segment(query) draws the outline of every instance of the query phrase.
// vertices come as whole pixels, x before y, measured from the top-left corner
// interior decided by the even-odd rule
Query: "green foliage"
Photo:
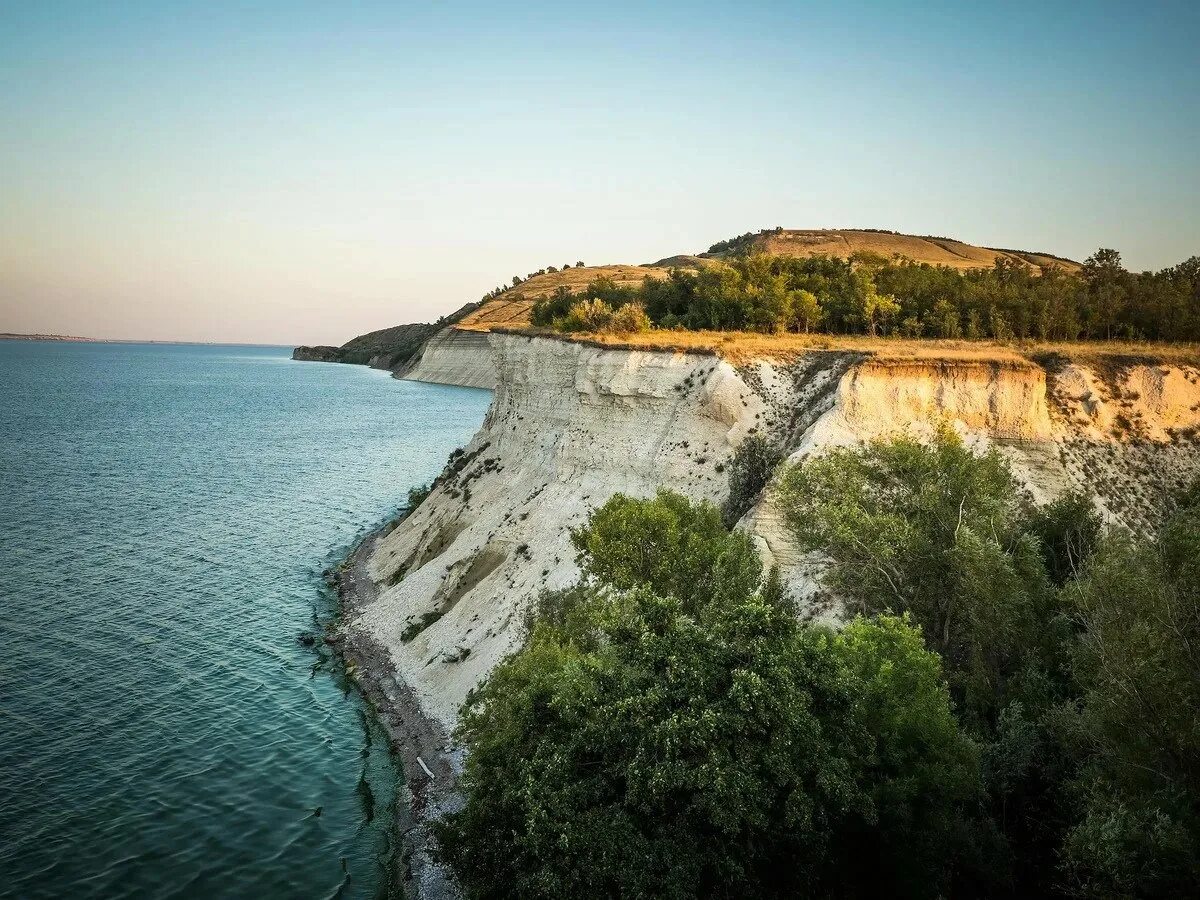
[[[1071,891],[1083,897],[1159,897],[1196,896],[1200,888],[1200,656],[1200,505],[1190,496],[1165,526],[1156,545],[1118,536],[1107,540],[1070,596],[1081,632],[1071,657],[1073,675],[1080,687],[1080,700],[1063,715],[1066,727],[1085,762],[1074,785],[1079,817],[1067,836],[1062,865]]]
[[[1101,532],[1101,519],[1090,500],[1081,493],[1066,494],[1034,512],[1030,524],[1030,529],[1040,540],[1047,573],[1053,582],[1060,587],[1080,573],[1096,548]]]
[[[1062,673],[1069,631],[1044,563],[1046,551],[1006,464],[995,452],[976,458],[950,430],[943,430],[928,447],[908,438],[878,443],[861,450],[839,450],[785,471],[780,489],[788,523],[803,546],[826,553],[831,561],[826,581],[862,612],[894,611],[909,614],[921,628],[927,645],[943,657],[959,720],[981,746],[984,780],[1004,852],[993,856],[975,889],[986,892],[1011,879],[1024,892],[1043,892],[1054,878],[1055,853],[1065,829],[1059,793],[1070,766],[1052,726],[1053,712],[1071,688]],[[1047,522],[1063,523],[1062,511],[1048,515]],[[986,829],[979,834],[981,850],[989,844]]]
[[[727,525],[732,526],[747,512],[770,479],[781,457],[780,450],[760,434],[751,434],[746,437],[736,449],[729,463],[729,494],[722,509],[723,518]]]
[[[633,302],[615,302],[598,297],[579,299],[560,288],[558,293],[536,304],[533,311],[532,320],[535,325],[549,325],[561,331],[604,332],[623,334],[648,331],[652,324],[640,304]],[[559,313],[565,304],[565,312]]]
[[[432,489],[431,483],[410,488],[407,494],[407,511],[411,513],[428,497]]]
[[[903,610],[920,623],[927,643],[944,657],[960,722],[981,745],[981,767],[997,831],[1006,844],[1008,864],[991,863],[1018,895],[1060,893],[1096,898],[1193,896],[1200,890],[1200,614],[1200,487],[1185,495],[1155,544],[1120,535],[1101,539],[1099,520],[1087,498],[1070,495],[1038,511],[1025,508],[999,456],[974,457],[948,432],[926,447],[906,439],[835,452],[786,472],[782,496],[794,531],[804,545],[829,554],[829,582],[863,611]],[[973,890],[993,892],[1003,885],[981,881]]]
[[[630,303],[618,307],[613,313],[608,327],[610,331],[616,334],[625,334],[645,332],[650,330],[651,326],[650,320],[644,309],[637,303]]]
[[[586,576],[621,591],[643,586],[659,594],[678,598],[689,611],[720,597],[741,597],[754,593],[761,579],[761,563],[747,534],[726,531],[717,508],[707,503],[693,504],[680,494],[663,490],[653,499],[636,499],[618,493],[593,513],[587,523],[571,535],[578,552],[577,561]]]
[[[995,452],[976,458],[950,430],[943,430],[930,447],[908,438],[873,444],[864,450],[839,450],[787,470],[780,484],[788,523],[804,547],[825,550],[833,561],[827,580],[863,612],[910,612],[933,648],[946,660],[956,698],[968,714],[990,721],[1007,699],[1008,683],[1043,642],[1042,622],[1052,594],[1042,567],[1039,542],[1021,529],[1025,510],[1008,467]]]
[[[844,878],[868,859],[882,867],[877,873],[858,872],[862,887],[854,893],[860,896],[929,896],[946,892],[955,866],[960,891],[966,888],[968,869],[979,865],[981,825],[977,817],[982,792],[978,748],[962,734],[953,714],[939,656],[926,649],[920,633],[907,618],[883,615],[869,619],[857,618],[831,638],[831,645],[850,678],[853,708],[848,715],[865,734],[857,781],[869,791],[875,816],[857,821],[855,830],[842,836],[838,849],[849,855],[842,862]]]
[[[825,257],[799,258],[761,254],[737,255],[696,270],[671,270],[666,278],[647,279],[641,286],[619,285],[607,278],[597,279],[579,296],[563,288],[533,306],[534,325],[571,327],[566,318],[574,301],[600,299],[615,310],[629,303],[641,303],[653,325],[694,329],[822,332],[916,337],[1068,340],[1120,338],[1181,341],[1200,340],[1200,256],[1156,273],[1130,273],[1123,269],[1117,252],[1103,249],[1089,258],[1078,276],[1050,266],[1038,273],[1019,261],[1001,257],[992,268],[965,271],[860,253],[848,261]],[[754,235],[747,233],[725,249],[744,248]]]
[[[576,588],[542,596],[525,648],[500,665],[463,713],[462,734],[469,748],[464,783],[467,804],[439,827],[442,850],[473,897],[717,897],[810,896],[814,897],[935,896],[950,886],[960,836],[979,796],[977,753],[955,725],[937,657],[923,649],[918,631],[893,617],[854,622],[841,634],[801,627],[780,597],[777,579],[759,587],[761,571],[744,537],[723,532],[716,509],[665,492],[652,501],[614,497],[575,535],[588,581]]]

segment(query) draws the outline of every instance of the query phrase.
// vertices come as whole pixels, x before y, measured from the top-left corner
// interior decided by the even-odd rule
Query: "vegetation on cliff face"
[[[653,325],[664,328],[812,332],[913,337],[1066,340],[1119,338],[1176,341],[1200,341],[1200,256],[1156,273],[1133,273],[1124,269],[1117,251],[1102,249],[1087,260],[1078,275],[1049,266],[1037,273],[1019,260],[1003,257],[991,269],[962,270],[863,253],[847,259],[758,254],[733,258],[698,270],[674,269],[664,279],[649,279],[639,285],[621,285],[603,278],[592,281],[580,295],[563,288],[533,305],[532,324],[568,330],[598,330],[571,312],[581,302],[592,304],[594,321],[604,319],[602,305],[615,312],[627,306],[640,307]]]
[[[1070,497],[1039,511],[1023,500],[1002,458],[974,456],[947,432],[927,447],[903,440],[829,453],[783,473],[781,502],[799,540],[829,558],[829,584],[858,609],[859,616],[839,632],[799,623],[773,572],[764,576],[747,536],[724,529],[718,509],[665,492],[650,501],[614,496],[573,535],[584,578],[570,590],[543,595],[531,617],[527,645],[501,665],[464,708],[462,734],[468,747],[464,808],[441,826],[442,850],[472,897],[655,896],[1165,897],[1196,895],[1200,882],[1200,584],[1200,490],[1185,496],[1155,542],[1103,533],[1088,502]]]
[[[775,578],[765,579],[748,537],[723,529],[717,509],[664,492],[652,501],[616,496],[575,536],[586,579],[576,588],[543,596],[525,648],[499,667],[466,709],[462,728],[470,748],[464,782],[468,804],[442,824],[441,845],[471,895],[487,897],[645,896],[869,896],[887,884],[894,894],[919,896],[923,885],[949,885],[945,849],[960,843],[959,824],[978,804],[978,752],[955,723],[937,657],[922,647],[919,632],[906,621],[890,616],[855,622],[841,633],[800,627]],[[872,854],[872,866],[859,864],[864,847]]]

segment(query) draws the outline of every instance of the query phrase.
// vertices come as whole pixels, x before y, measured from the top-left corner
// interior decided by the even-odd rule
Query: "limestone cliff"
[[[426,501],[379,543],[367,566],[379,592],[348,625],[379,640],[428,715],[449,726],[468,691],[520,642],[526,604],[542,589],[567,586],[578,576],[567,531],[616,491],[648,496],[661,486],[719,503],[727,493],[727,460],[745,436],[759,430],[783,445],[793,459],[907,430],[923,435],[946,422],[974,446],[1000,448],[1033,498],[1043,501],[1073,486],[1085,488],[1108,517],[1138,529],[1151,526],[1160,516],[1169,494],[1200,470],[1200,368],[1133,360],[1088,364],[1016,356],[901,359],[863,353],[813,350],[786,364],[765,359],[736,367],[716,356],[649,350],[614,350],[550,338],[494,333],[486,335],[496,372],[495,397],[482,427],[467,447],[454,457]],[[810,615],[836,614],[818,589],[819,562],[800,553],[781,526],[769,489],[742,521],[768,560],[779,563]],[[461,363],[460,346],[451,358],[422,360],[428,374]]]
[[[402,379],[468,387],[496,389],[496,370],[491,347],[486,332],[449,327],[438,332],[426,341],[418,354],[396,369],[394,375]]]

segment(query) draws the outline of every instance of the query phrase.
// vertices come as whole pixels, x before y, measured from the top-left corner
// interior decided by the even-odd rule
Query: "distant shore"
[[[0,340],[70,343],[133,344],[195,346],[220,346],[275,347],[289,348],[293,345],[289,343],[269,343],[247,342],[166,340],[130,339],[111,339],[39,333],[0,333]]]
[[[54,342],[105,342],[98,339],[86,337],[73,336],[53,334],[44,334],[38,333],[34,334],[16,333],[0,333],[0,340],[20,340]]]

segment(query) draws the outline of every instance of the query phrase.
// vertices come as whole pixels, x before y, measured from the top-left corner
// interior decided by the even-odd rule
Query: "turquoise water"
[[[319,573],[346,553],[363,529],[394,512],[409,486],[436,476],[451,449],[466,442],[482,420],[490,393],[401,381],[364,367],[292,362],[284,349],[0,342],[0,779],[0,895],[18,897],[371,897],[385,884],[396,779],[383,742],[359,698],[324,654],[297,639],[331,617],[333,606]]]

